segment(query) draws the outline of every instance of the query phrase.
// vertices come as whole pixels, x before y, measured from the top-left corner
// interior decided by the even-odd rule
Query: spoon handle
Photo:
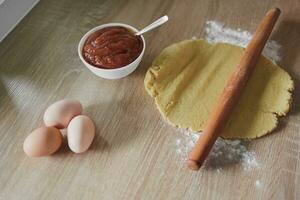
[[[144,28],[144,29],[141,30],[134,35],[138,35],[136,36],[141,35],[142,35],[142,34],[147,32],[163,24],[168,21],[168,16],[166,15],[162,17],[152,23]]]

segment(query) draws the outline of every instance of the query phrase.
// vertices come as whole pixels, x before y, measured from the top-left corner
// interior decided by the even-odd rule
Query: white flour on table
[[[239,28],[235,30],[224,26],[224,24],[216,21],[208,21],[206,22],[205,33],[206,33],[205,38],[208,42],[213,43],[227,43],[243,47],[245,48],[251,39],[253,35],[249,32],[244,30],[239,29]],[[262,53],[263,55],[271,60],[275,63],[279,62],[281,59],[280,55],[280,51],[281,45],[277,42],[273,40],[268,40],[268,41]]]
[[[260,161],[257,157],[256,153],[248,149],[250,141],[248,140],[228,140],[219,138],[216,142],[205,163],[204,162],[204,167],[208,169],[216,169],[219,173],[224,167],[236,164],[240,164],[241,168],[245,171],[249,171],[260,167]],[[251,33],[247,31],[239,29],[233,29],[226,27],[222,23],[215,21],[207,21],[205,29],[205,38],[208,42],[213,43],[227,43],[243,47],[246,47],[252,37]],[[177,129],[178,135],[175,142],[176,150],[177,155],[180,156],[180,161],[185,162],[188,157],[188,154],[195,144],[201,133],[192,132],[188,130],[182,129]],[[281,47],[281,45],[275,41],[269,40],[267,43],[263,52],[263,55],[271,60],[275,63],[280,61],[281,59],[279,52]],[[258,188],[262,187],[262,183],[258,179],[255,184]]]
[[[259,167],[259,162],[257,158],[256,153],[248,150],[248,145],[250,141],[237,139],[233,140],[228,140],[219,138],[216,142],[205,163],[204,162],[204,167],[208,169],[216,169],[219,173],[224,167],[240,163],[243,170],[248,171]],[[176,153],[180,156],[180,160],[183,164],[187,160],[188,154],[194,146],[197,140],[201,135],[201,133],[194,132],[184,129],[177,129],[178,133],[179,133],[177,138],[175,142],[176,148]]]

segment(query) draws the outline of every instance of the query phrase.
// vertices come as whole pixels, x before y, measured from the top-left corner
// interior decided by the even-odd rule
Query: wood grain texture
[[[194,1],[170,1],[155,0],[151,1],[85,0],[43,0],[31,12],[0,45],[0,195],[0,199],[160,199],[300,199],[300,193],[300,67],[300,4],[298,0],[283,1],[269,0],[264,1],[254,0],[241,1],[237,0],[217,1],[206,0]],[[190,171],[180,163],[174,144],[177,136],[175,131],[162,120],[151,99],[144,90],[143,81],[145,73],[153,59],[167,45],[195,36],[200,37],[204,35],[204,28],[206,20],[218,20],[233,28],[240,28],[253,31],[266,11],[276,6],[283,10],[278,24],[271,37],[283,45],[281,54],[283,58],[280,65],[290,73],[295,82],[294,102],[288,116],[280,120],[279,128],[272,134],[250,143],[249,149],[255,151],[261,163],[258,170],[246,172],[238,164],[225,167],[220,174],[215,170]],[[77,45],[82,35],[95,25],[111,22],[123,22],[141,28],[164,14],[169,15],[170,21],[158,29],[146,35],[147,48],[142,62],[137,71],[128,77],[118,80],[104,80],[93,75],[83,66],[77,55]],[[93,119],[97,128],[96,138],[90,150],[84,154],[76,155],[72,153],[65,147],[53,156],[35,159],[26,157],[21,149],[25,138],[31,131],[42,124],[43,111],[53,102],[63,98],[72,98],[82,101],[86,114]],[[256,179],[262,182],[261,189],[255,186]]]

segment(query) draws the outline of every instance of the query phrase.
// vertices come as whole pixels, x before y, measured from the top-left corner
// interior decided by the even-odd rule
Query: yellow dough
[[[184,128],[188,128],[194,131],[199,131],[203,130],[205,124],[217,100],[229,77],[234,70],[244,50],[245,49],[232,45],[220,43],[212,45],[203,40],[187,40],[172,45],[166,48],[154,61],[152,65],[147,72],[144,83],[147,91],[155,100],[157,107],[164,118],[170,123],[178,127]],[[291,92],[293,89],[293,82],[289,74],[266,58],[262,56],[243,92],[240,100],[221,135],[223,138],[255,138],[260,137],[272,131],[277,126],[278,120],[278,116],[282,116],[286,114],[289,108],[291,100]]]

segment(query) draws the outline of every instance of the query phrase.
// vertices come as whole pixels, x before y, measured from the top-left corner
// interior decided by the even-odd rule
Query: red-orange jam
[[[135,60],[139,56],[142,51],[143,47],[143,42],[140,36],[135,36],[134,33],[126,28],[119,26],[114,26],[101,29],[91,34],[87,39],[83,47],[82,54],[85,60],[90,64],[96,67],[108,69],[120,68],[129,64]]]

